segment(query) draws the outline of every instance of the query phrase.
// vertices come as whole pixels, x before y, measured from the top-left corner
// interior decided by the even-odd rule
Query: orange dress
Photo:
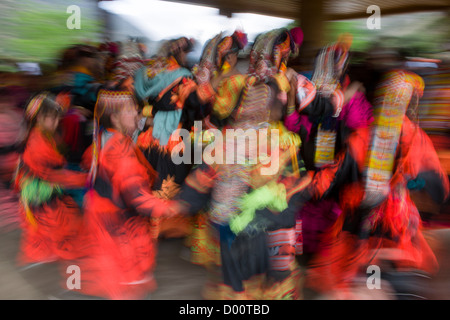
[[[73,262],[80,267],[81,275],[81,293],[113,299],[134,299],[141,298],[156,287],[152,272],[155,265],[156,245],[156,236],[151,222],[150,215],[167,210],[168,202],[157,198],[152,194],[151,185],[155,175],[153,170],[146,161],[140,150],[136,148],[131,138],[110,129],[111,135],[99,152],[98,168],[97,175],[93,188],[86,193],[84,205],[84,220],[83,233],[80,238],[79,245],[80,259]],[[86,151],[83,163],[88,164],[90,156],[90,148]]]
[[[64,169],[66,162],[65,158],[57,151],[54,139],[35,127],[30,133],[18,170],[15,185],[21,196],[21,212],[23,233],[19,260],[20,264],[51,261],[62,259],[72,259],[76,253],[74,248],[76,243],[82,220],[79,207],[73,199],[64,193],[64,189],[81,188],[85,186],[88,174]]]

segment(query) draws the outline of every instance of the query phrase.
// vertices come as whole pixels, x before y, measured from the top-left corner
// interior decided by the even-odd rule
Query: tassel
[[[285,73],[287,69],[287,67],[285,63],[286,62],[282,62],[280,68],[280,72]]]
[[[25,209],[26,217],[30,224],[33,228],[35,231],[37,228],[37,222],[31,210],[26,202],[23,202],[24,207]]]
[[[227,74],[230,70],[231,69],[231,65],[227,62],[229,61],[225,61],[222,66],[221,70],[223,75]]]

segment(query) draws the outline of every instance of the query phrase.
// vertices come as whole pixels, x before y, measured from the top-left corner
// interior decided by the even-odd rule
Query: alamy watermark
[[[67,17],[66,24],[67,28],[71,30],[76,29],[81,29],[81,10],[79,6],[75,5],[71,5],[67,7],[66,13],[71,14],[68,18]]]
[[[381,289],[381,270],[379,266],[375,265],[369,265],[366,272],[368,275],[368,277],[366,281],[367,288],[371,290],[376,289]]]
[[[81,270],[79,266],[75,265],[69,265],[66,270],[66,274],[70,274],[66,281],[66,286],[69,290],[73,290],[77,289],[77,290],[81,289]]]
[[[279,171],[279,130],[267,127],[256,129],[250,128],[245,130],[241,129],[227,129],[223,131],[216,129],[210,129],[202,131],[202,121],[195,121],[194,128],[194,139],[193,148],[183,142],[179,142],[172,150],[171,154],[171,158],[175,165],[183,164],[198,164],[205,163],[209,165],[216,164],[247,164],[251,165],[262,164],[261,171],[261,175],[273,175]],[[177,129],[170,139],[177,142],[181,136],[183,141],[190,141],[191,137],[190,131],[185,129]],[[202,147],[203,136],[214,136],[214,141]]]
[[[381,29],[381,10],[379,6],[375,5],[371,5],[367,8],[366,13],[371,14],[373,14],[367,19],[366,24],[366,25],[369,30]]]

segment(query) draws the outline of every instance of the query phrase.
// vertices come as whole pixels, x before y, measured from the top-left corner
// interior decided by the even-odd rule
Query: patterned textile
[[[297,214],[297,223],[298,229],[296,248],[297,254],[318,252],[323,236],[338,218],[342,211],[337,202],[339,190],[332,187],[334,177],[344,170],[350,170],[344,163],[348,161],[340,153],[349,142],[349,136],[355,131],[368,127],[373,120],[372,107],[368,102],[363,93],[357,91],[347,104],[343,105],[344,97],[340,87],[345,90],[347,77],[342,80],[342,73],[345,69],[350,41],[341,38],[337,43],[322,49],[318,56],[314,70],[316,83],[298,74],[297,102],[294,108],[289,108],[285,123],[289,129],[300,134],[302,138],[302,153],[307,169],[315,175],[311,185],[318,192],[313,196],[314,200],[307,202]],[[354,171],[350,171],[344,179],[354,179]]]
[[[213,222],[219,224],[227,224],[231,218],[235,216],[240,211],[240,204],[239,200],[242,194],[247,193],[249,182],[249,168],[244,165],[236,164],[231,164],[223,166],[220,171],[219,178],[212,192],[211,199],[210,217]]]
[[[220,33],[211,39],[206,43],[201,56],[199,64],[193,72],[196,80],[198,84],[209,82],[212,77],[214,73],[218,71],[218,68],[216,64],[216,57],[217,47],[220,42],[222,37],[222,33]]]
[[[233,124],[231,125],[235,128],[245,129],[254,128],[260,124],[269,121],[269,104],[274,94],[269,86],[262,84],[258,84],[250,85],[247,83],[242,95],[243,95],[242,100],[238,107],[233,112],[231,116]]]
[[[294,261],[295,224],[294,209],[295,205],[302,201],[299,195],[307,184],[300,174],[304,170],[302,160],[298,157],[299,141],[277,122],[269,123],[271,109],[283,105],[279,93],[285,87],[276,87],[283,83],[283,79],[276,79],[283,59],[291,52],[291,39],[287,29],[280,29],[260,36],[254,44],[249,68],[250,76],[231,77],[220,84],[224,94],[228,90],[231,94],[216,96],[215,110],[222,116],[230,118],[227,128],[246,130],[253,129],[258,133],[269,130],[267,137],[258,141],[251,140],[243,155],[247,161],[255,148],[271,145],[273,150],[266,150],[266,154],[259,154],[256,164],[245,161],[240,165],[236,160],[243,160],[235,155],[234,164],[203,164],[193,169],[187,178],[178,197],[189,208],[189,212],[196,213],[200,210],[206,210],[211,226],[208,236],[212,238],[210,245],[217,244],[219,248],[213,250],[209,247],[197,246],[196,250],[203,248],[220,255],[220,260],[201,255],[196,251],[197,261],[206,261],[213,264],[208,269],[213,278],[205,287],[205,298],[220,299],[234,298],[247,299],[257,298],[274,299],[297,299],[300,295],[297,287],[299,276],[298,267]],[[276,171],[266,175],[262,171],[272,164],[278,164]],[[236,147],[234,141],[225,141],[224,150]],[[270,129],[279,129],[280,139],[275,141],[276,135],[272,136]],[[271,156],[271,151],[275,152],[273,163],[261,161]],[[276,66],[271,65],[275,46],[278,46],[276,52]],[[267,68],[261,71],[257,68],[261,65]],[[272,237],[268,236],[267,231],[273,232]],[[269,77],[274,77],[268,84]]]
[[[325,47],[320,51],[318,56],[316,59],[312,78],[312,82],[315,83],[317,90],[326,96],[330,96],[336,89],[339,89],[339,82],[343,72],[345,69],[348,62],[348,55],[352,40],[351,36],[344,35],[335,43]]]
[[[404,116],[412,98],[422,96],[424,88],[424,82],[418,75],[408,72],[398,70],[388,73],[376,92],[375,105],[375,110],[376,114],[374,123],[376,127],[371,144],[365,178],[366,190],[364,203],[371,205],[378,203],[388,195],[390,191],[389,182],[391,178],[395,159],[396,151],[401,130]]]
[[[203,298],[206,300],[300,300],[303,296],[299,289],[303,282],[303,275],[299,269],[295,268],[287,278],[281,281],[268,283],[265,274],[261,275],[257,275],[247,280],[243,280],[243,290],[238,292],[234,291],[233,288],[227,285],[208,280],[202,293]]]
[[[272,30],[257,37],[250,52],[249,75],[256,78],[256,81],[261,81],[267,79],[278,72],[281,66],[282,61],[287,58],[288,50],[290,48],[290,36],[287,29],[282,28],[278,29]],[[285,40],[278,44],[278,43],[284,36]]]
[[[157,54],[158,57],[166,57],[166,58],[175,56],[181,52],[183,51],[188,52],[191,50],[194,44],[194,40],[193,39],[189,39],[185,37],[179,37],[181,38],[172,39],[165,41],[160,47]]]
[[[132,78],[137,70],[143,67],[145,62],[140,49],[139,43],[132,41],[128,41],[121,44],[120,53],[118,57],[114,71],[114,80],[124,80],[131,77]]]
[[[450,188],[447,175],[443,170],[431,141],[420,127],[405,115],[405,110],[414,95],[420,96],[424,84],[417,75],[408,72],[400,71],[389,73],[380,87],[375,122],[381,129],[360,127],[351,134],[345,149],[338,153],[335,164],[324,168],[316,174],[314,182],[310,186],[314,191],[323,194],[332,189],[339,189],[340,204],[343,211],[334,225],[325,235],[319,253],[311,264],[307,282],[309,286],[319,291],[328,291],[335,288],[342,290],[352,286],[352,282],[359,277],[368,265],[377,265],[388,262],[394,267],[394,271],[419,271],[434,275],[438,266],[436,258],[424,236],[422,223],[420,215],[410,196],[410,184],[418,184],[422,179],[422,190],[428,193],[436,203],[442,203],[448,197]],[[363,180],[369,176],[365,172],[368,168],[368,163],[378,163],[378,167],[371,168],[375,178],[376,171],[387,170],[392,164],[391,171],[374,182],[379,184],[377,189]],[[373,142],[386,142],[386,149],[378,148],[385,152],[395,136],[394,163],[388,156],[376,158],[377,146]],[[383,193],[387,188],[388,194]]]
[[[336,134],[336,130],[323,130],[321,124],[319,124],[318,130],[316,138],[316,149],[314,162],[315,162],[316,167],[320,168],[325,165],[333,163],[335,155]]]
[[[170,88],[176,84],[184,77],[191,77],[192,75],[190,71],[184,68],[180,68],[178,64],[166,63],[167,59],[162,62],[158,62],[145,68],[142,68],[137,71],[135,75],[134,84],[137,96],[141,99],[151,101],[157,98],[163,90]]]
[[[236,53],[240,50],[244,48],[247,43],[247,35],[240,31],[236,31],[230,36],[224,37],[217,46],[216,53],[216,58],[215,63],[217,68],[221,69],[224,62],[224,59],[227,54],[231,52],[235,52]]]
[[[269,258],[272,271],[273,270],[279,271],[283,271],[290,270],[295,260],[295,228],[290,228],[288,229],[281,229],[274,231],[268,231],[268,236]]]
[[[310,104],[315,97],[316,93],[316,88],[312,82],[310,81],[304,76],[300,74],[297,74],[297,91],[296,96],[298,100],[299,104],[298,103],[297,111],[300,113],[304,108]]]
[[[204,297],[215,299],[263,297],[267,299],[298,299],[301,295],[295,287],[299,281],[298,267],[294,262],[295,242],[294,204],[297,200],[296,196],[308,185],[307,181],[299,180],[298,173],[304,170],[301,160],[297,156],[299,141],[293,133],[281,128],[279,147],[280,157],[280,169],[272,176],[260,176],[260,165],[202,165],[194,169],[188,176],[179,196],[180,200],[187,204],[191,213],[204,208],[207,212],[210,223],[202,224],[203,228],[197,228],[191,244],[195,246],[193,250],[193,261],[205,265],[216,280],[208,281],[204,293]],[[280,206],[270,199],[273,195],[271,190],[276,190],[275,198],[280,197]],[[270,197],[264,192],[264,188],[270,193]],[[262,273],[267,280],[259,278]],[[271,128],[279,127],[274,124]]]

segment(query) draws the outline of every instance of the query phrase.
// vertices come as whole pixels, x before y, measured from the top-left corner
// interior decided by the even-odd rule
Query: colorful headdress
[[[139,43],[133,41],[129,41],[122,44],[120,50],[120,54],[118,58],[114,72],[114,79],[119,81],[124,80],[130,77],[133,77],[136,71],[144,66],[144,60]]]
[[[216,59],[215,63],[218,68],[222,68],[221,67],[224,61],[223,60],[226,55],[230,53],[235,53],[243,49],[248,42],[247,35],[241,31],[236,30],[231,36],[227,36],[223,38],[217,46],[216,53]]]
[[[299,50],[304,38],[304,34],[301,28],[299,27],[293,27],[289,32],[294,43],[294,49],[292,53],[290,54],[297,55],[299,52]]]
[[[255,76],[257,80],[266,80],[271,76],[277,73],[289,56],[292,51],[295,47],[295,43],[291,40],[291,35],[288,30],[284,28],[279,28],[260,35],[256,39],[250,53],[249,76]]]
[[[101,43],[98,48],[99,51],[101,52],[105,52],[113,56],[117,56],[119,53],[119,46],[117,43],[113,42],[104,42],[106,43]]]
[[[335,112],[334,117],[338,117],[342,109],[344,101],[344,96],[342,91],[340,82],[347,65],[349,53],[352,41],[352,36],[348,34],[345,34],[340,36],[337,42],[321,49],[316,59],[312,79],[318,93],[331,99],[335,108]]]
[[[48,93],[40,93],[31,99],[27,106],[26,110],[25,111],[25,117],[30,121],[34,119],[38,113],[44,100],[48,95]]]
[[[165,48],[166,52],[166,56],[175,56],[181,52],[188,52],[193,49],[192,48],[194,44],[194,40],[193,39],[189,39],[186,37],[182,37],[177,39],[171,40],[167,43],[167,47]]]
[[[319,92],[325,96],[330,96],[335,90],[339,88],[339,84],[342,73],[345,69],[348,62],[349,51],[352,41],[351,35],[346,34],[341,36],[337,42],[321,49],[316,59],[313,73],[312,80],[316,86],[318,92]]]
[[[62,91],[56,96],[55,101],[59,106],[61,106],[63,112],[67,112],[69,109],[71,105],[72,101],[72,97],[69,91]]]
[[[28,104],[25,111],[25,116],[28,121],[34,120],[41,109],[44,102],[51,104],[52,108],[58,113],[62,113],[67,110],[59,103],[58,104],[58,99],[55,99],[49,92],[42,92],[33,97]],[[65,94],[61,94],[55,98],[59,98],[59,100],[65,107],[67,102]],[[71,105],[69,100],[67,107]]]
[[[209,81],[213,72],[217,71],[216,61],[216,57],[217,47],[222,37],[222,33],[219,33],[207,42],[204,47],[197,70],[194,73],[196,79],[198,83],[204,83]]]
[[[101,89],[98,94],[98,96],[94,111],[94,122],[92,151],[93,152],[91,166],[88,180],[90,184],[89,187],[93,187],[97,173],[99,151],[101,147],[101,129],[100,120],[103,115],[108,114],[112,114],[122,109],[125,105],[130,104],[138,105],[133,93],[126,91],[116,91]]]

